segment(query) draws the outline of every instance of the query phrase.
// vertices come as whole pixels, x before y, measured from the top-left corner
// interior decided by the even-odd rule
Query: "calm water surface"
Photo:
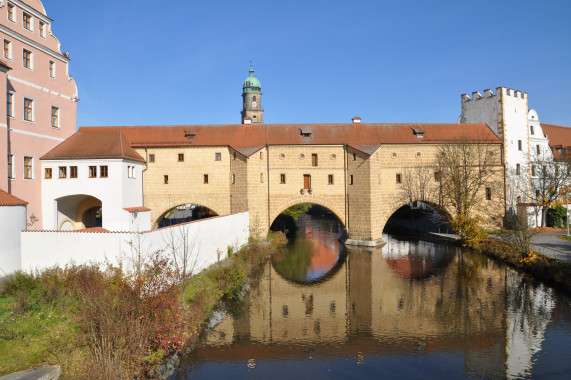
[[[571,299],[555,290],[481,256],[447,245],[389,235],[383,237],[389,244],[374,250],[348,249],[338,242],[340,228],[336,221],[327,218],[307,216],[300,218],[298,235],[285,250],[268,264],[258,284],[253,287],[248,297],[203,338],[197,349],[182,359],[178,371],[170,379],[289,379],[450,378],[571,379]]]

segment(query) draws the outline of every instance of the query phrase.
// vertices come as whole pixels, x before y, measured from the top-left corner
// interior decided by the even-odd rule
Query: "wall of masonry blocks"
[[[262,147],[248,157],[228,147],[183,147],[149,148],[147,154],[155,154],[155,162],[149,164],[144,176],[144,206],[151,208],[151,217],[155,224],[172,208],[185,203],[195,203],[209,208],[220,215],[249,211],[251,231],[257,234],[265,234],[279,214],[289,207],[301,203],[313,203],[325,207],[335,214],[345,227],[349,238],[356,240],[380,240],[386,222],[397,209],[411,201],[403,191],[403,184],[398,184],[396,178],[399,173],[402,179],[411,170],[419,165],[432,172],[436,170],[429,165],[434,162],[438,149],[437,144],[387,144],[380,147],[371,155],[343,145],[309,145],[274,145]],[[485,200],[482,188],[482,204],[477,208],[486,221],[502,199],[501,189],[503,170],[498,175],[491,202]],[[304,175],[311,175],[311,193],[304,187]],[[450,205],[441,205],[444,213],[454,214]],[[438,181],[431,184],[433,192],[437,195]],[[501,145],[496,145],[497,157],[501,157]],[[317,166],[313,165],[312,155],[317,154]],[[184,154],[184,161],[178,161],[178,153]],[[433,203],[438,205],[438,198],[433,195]],[[204,183],[204,174],[208,175],[208,184]],[[164,175],[168,175],[168,184],[164,184]],[[216,160],[216,153],[221,153],[221,160]],[[138,151],[145,158],[145,151]]]

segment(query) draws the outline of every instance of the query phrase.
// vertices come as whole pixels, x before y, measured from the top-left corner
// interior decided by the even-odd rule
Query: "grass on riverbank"
[[[217,264],[181,283],[164,258],[156,254],[138,274],[127,274],[121,268],[109,266],[103,269],[96,266],[72,266],[65,269],[54,268],[33,275],[20,273],[11,276],[0,285],[0,375],[36,366],[46,362],[61,365],[65,375],[74,378],[105,379],[114,378],[130,378],[163,359],[167,355],[194,341],[212,312],[222,299],[238,299],[244,286],[273,252],[287,241],[282,234],[275,234],[266,241],[252,243]]]
[[[571,265],[535,252],[531,252],[525,259],[518,250],[508,243],[495,239],[485,239],[479,245],[478,250],[482,253],[497,260],[501,261],[511,266],[529,273],[539,279],[551,282],[562,288],[567,294],[571,294]]]

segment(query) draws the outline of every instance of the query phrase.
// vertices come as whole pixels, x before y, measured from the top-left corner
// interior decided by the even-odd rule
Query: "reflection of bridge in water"
[[[229,316],[210,332],[200,350],[200,357],[221,360],[271,359],[284,357],[303,359],[310,355],[342,357],[360,352],[368,358],[409,355],[416,353],[462,352],[465,368],[470,368],[474,375],[483,374],[488,377],[528,374],[531,367],[531,357],[540,347],[553,303],[550,289],[541,286],[521,292],[522,279],[519,275],[480,256],[461,252],[458,248],[426,242],[402,241],[387,237],[388,245],[373,252],[350,250],[337,271],[322,282],[304,285],[284,279],[271,264],[267,266],[258,285],[251,290],[248,310],[235,319]],[[537,312],[538,306],[520,312],[514,300],[523,297],[535,305],[541,297],[542,323],[534,322],[531,313]]]

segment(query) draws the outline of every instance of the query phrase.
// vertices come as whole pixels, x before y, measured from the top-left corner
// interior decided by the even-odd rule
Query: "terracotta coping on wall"
[[[128,208],[123,208],[123,210],[128,211],[126,212],[132,213],[137,210],[138,212],[142,212],[151,211],[151,209],[146,207],[132,207]]]
[[[8,193],[0,188],[0,206],[9,206],[26,205],[29,203],[13,195]]]

